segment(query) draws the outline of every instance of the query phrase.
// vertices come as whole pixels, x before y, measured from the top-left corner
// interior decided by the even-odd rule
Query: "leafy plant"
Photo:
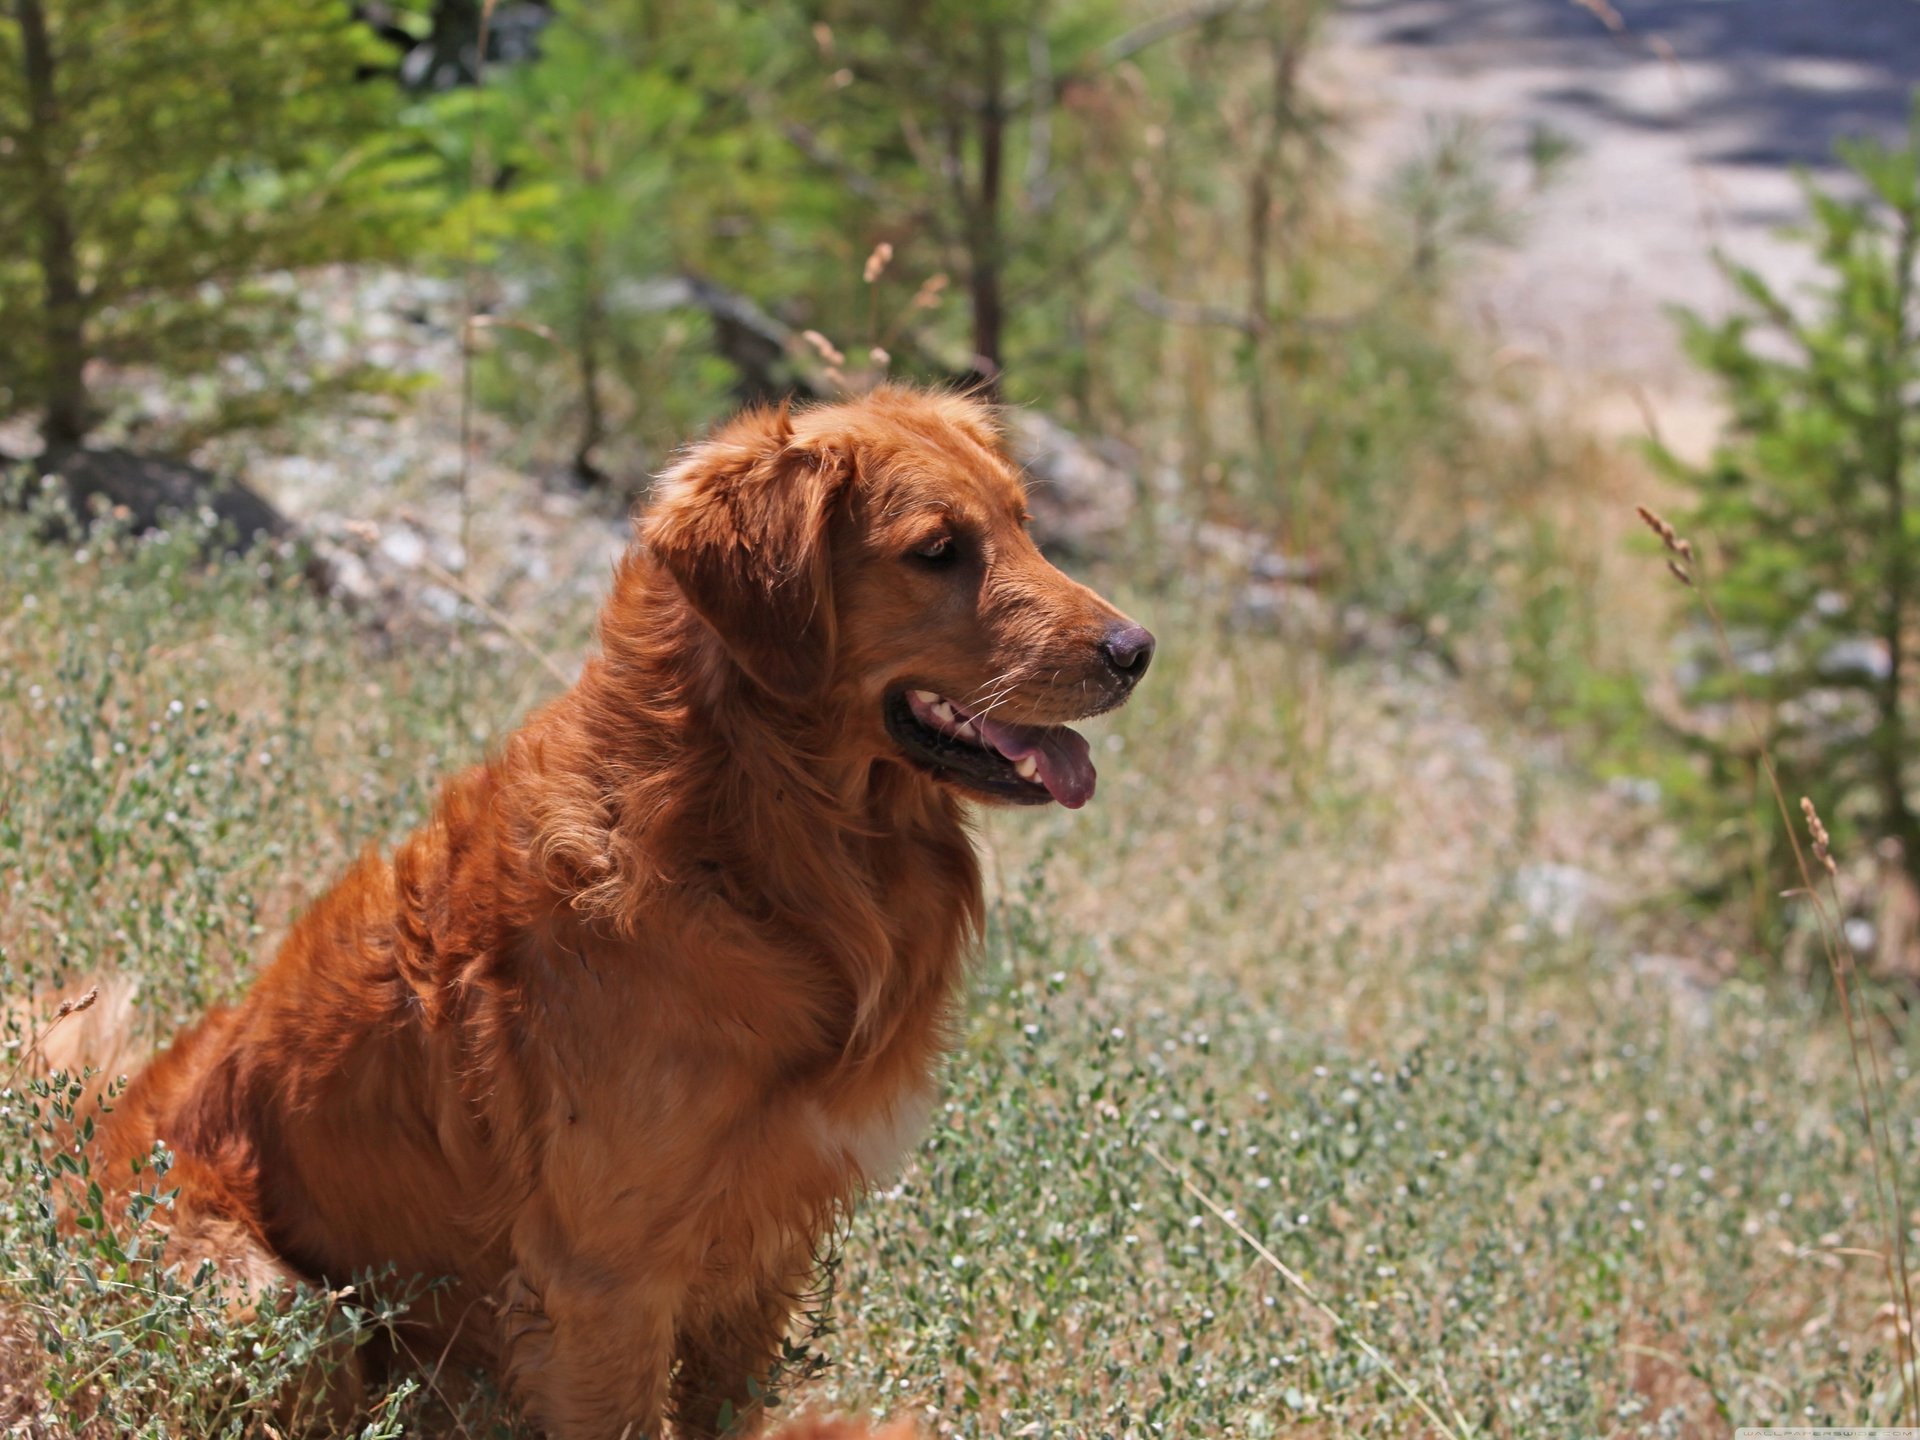
[[[1719,548],[1715,589],[1743,675],[1732,677],[1710,666],[1690,688],[1696,705],[1724,707],[1735,682],[1758,702],[1766,741],[1787,772],[1860,835],[1895,846],[1908,874],[1920,880],[1920,814],[1914,803],[1909,758],[1917,742],[1915,626],[1920,620],[1920,417],[1912,403],[1920,375],[1920,328],[1914,312],[1915,266],[1920,257],[1920,104],[1901,148],[1860,140],[1839,151],[1862,186],[1857,198],[1806,185],[1812,247],[1822,278],[1811,305],[1797,303],[1749,268],[1725,263],[1744,303],[1722,322],[1684,317],[1689,350],[1721,381],[1732,413],[1724,438],[1707,464],[1695,467],[1659,450],[1665,468],[1695,491],[1699,504],[1682,526]],[[1723,789],[1772,836],[1759,860],[1766,891],[1790,882],[1781,832],[1756,797],[1752,738],[1743,725],[1707,725],[1701,741]]]
[[[604,446],[619,439],[642,446],[641,462],[622,467],[643,473],[646,448],[664,449],[725,406],[730,372],[714,354],[691,285],[716,272],[754,271],[761,291],[789,272],[768,255],[795,217],[794,188],[769,160],[769,147],[783,142],[752,110],[796,46],[778,43],[783,7],[593,3],[558,4],[531,60],[489,69],[479,86],[434,98],[415,118],[438,151],[452,192],[465,195],[438,231],[439,249],[461,266],[500,278],[487,298],[485,398],[517,418],[535,417],[557,368],[567,397],[560,422],[571,432],[569,464],[581,480],[605,480]]]
[[[411,190],[423,171],[395,144],[393,87],[360,73],[390,66],[392,57],[338,0],[17,0],[0,13],[0,313],[0,414],[38,410],[44,439],[55,448],[80,443],[101,417],[92,365],[148,365],[176,372],[214,371],[226,357],[257,357],[223,378],[253,415],[259,411],[257,351],[297,312],[298,288],[271,280],[275,271],[393,254],[413,225]],[[345,377],[304,374],[291,382],[310,395]]]

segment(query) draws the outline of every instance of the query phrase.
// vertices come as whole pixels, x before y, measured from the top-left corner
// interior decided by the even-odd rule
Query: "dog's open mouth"
[[[908,758],[935,775],[998,799],[1035,805],[1055,801],[1069,808],[1081,808],[1094,794],[1096,775],[1087,740],[1069,727],[1025,725],[971,712],[932,691],[912,688],[895,694],[886,704],[887,729]]]

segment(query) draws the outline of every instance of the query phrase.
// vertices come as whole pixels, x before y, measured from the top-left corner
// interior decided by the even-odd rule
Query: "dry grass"
[[[1413,649],[1346,659],[1236,628],[1204,576],[1146,589],[1095,576],[1163,636],[1155,673],[1131,707],[1094,728],[1102,791],[1088,811],[994,816],[983,827],[999,898],[945,1112],[903,1181],[865,1207],[842,1251],[827,1373],[802,1389],[803,1403],[885,1415],[906,1408],[957,1434],[1413,1434],[1434,1425],[1353,1338],[1362,1336],[1454,1429],[1502,1435],[1722,1435],[1731,1421],[1888,1419],[1896,1405],[1879,1249],[1843,1029],[1779,984],[1715,978],[1704,934],[1668,902],[1682,844],[1653,807],[1595,785],[1554,741]],[[61,556],[0,521],[0,852],[11,857],[0,938],[15,986],[106,967],[141,973],[147,1025],[164,1032],[231,988],[362,842],[389,839],[421,815],[433,780],[499,734],[552,680],[514,651],[407,645],[391,656],[295,587],[265,587],[246,566],[201,568],[185,540]],[[216,1329],[178,1350],[190,1312],[149,1309],[134,1353],[102,1348],[129,1312],[85,1289],[33,1219],[32,1144],[14,1132],[8,1250],[46,1267],[9,1269],[2,1282],[51,1354],[37,1385],[105,1368],[181,1394],[185,1356],[241,1368],[258,1333]],[[1909,1174],[1920,1150],[1910,1022],[1896,1022],[1886,1049],[1890,1157]],[[1149,1156],[1162,1154],[1350,1324],[1332,1325]],[[396,1398],[391,1427],[445,1428],[418,1396]],[[130,1383],[117,1392],[190,1434],[194,1421]],[[577,615],[541,633],[580,633]]]

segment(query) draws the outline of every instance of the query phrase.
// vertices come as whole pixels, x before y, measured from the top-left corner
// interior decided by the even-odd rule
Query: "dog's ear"
[[[851,470],[844,456],[797,443],[786,407],[741,415],[693,449],[662,478],[640,528],[643,542],[747,674],[769,691],[795,700],[813,695],[826,678],[835,642],[827,526]]]

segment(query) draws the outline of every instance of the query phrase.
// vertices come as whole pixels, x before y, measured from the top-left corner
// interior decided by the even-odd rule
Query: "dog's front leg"
[[[661,1440],[673,1355],[672,1292],[657,1282],[559,1266],[546,1272],[524,1266],[509,1278],[504,1298],[506,1385],[527,1419],[552,1440]]]
[[[683,1318],[675,1345],[678,1368],[672,1385],[671,1406],[677,1440],[704,1440],[724,1434],[751,1433],[759,1428],[768,1387],[772,1384],[796,1294],[805,1283],[806,1272],[798,1268],[790,1279],[780,1282],[768,1281],[722,1300],[708,1299]]]

